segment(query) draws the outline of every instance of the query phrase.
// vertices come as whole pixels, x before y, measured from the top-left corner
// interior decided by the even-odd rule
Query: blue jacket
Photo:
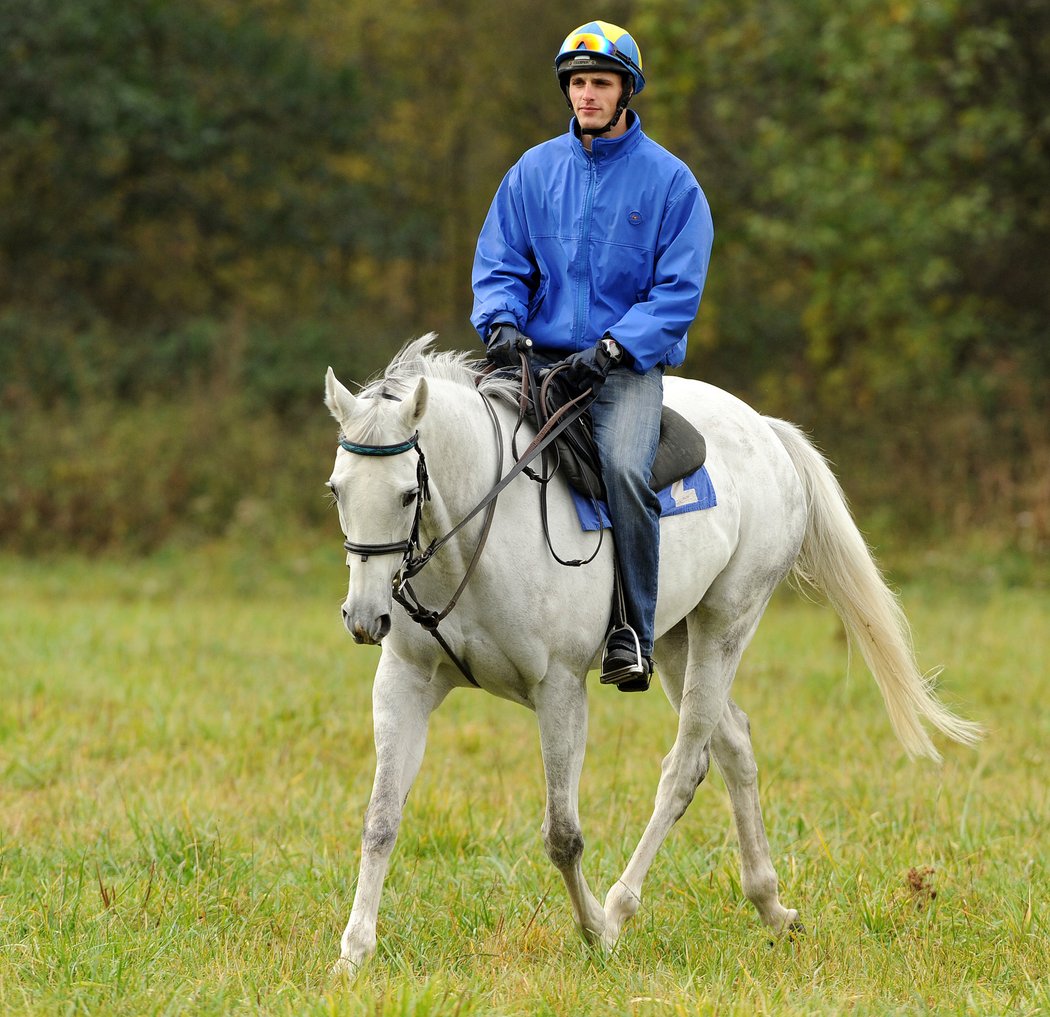
[[[470,320],[484,340],[494,323],[512,321],[542,349],[571,353],[591,346],[608,331],[633,356],[635,370],[643,372],[657,364],[676,366],[684,360],[688,329],[696,315],[706,276],[714,230],[707,200],[687,165],[643,134],[639,118],[631,111],[627,133],[616,139],[595,138],[589,154],[575,132],[575,119],[567,133],[529,150],[506,175],[493,200],[478,240],[473,270],[474,309]]]

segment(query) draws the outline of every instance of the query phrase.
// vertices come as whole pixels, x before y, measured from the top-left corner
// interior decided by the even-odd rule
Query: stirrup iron
[[[612,629],[607,637],[603,651],[600,678],[600,683],[616,685],[625,691],[644,690],[649,687],[650,673],[649,663],[642,655],[637,634],[628,624]],[[634,645],[626,647],[632,659],[609,662],[610,646],[616,636],[629,636],[628,642]]]

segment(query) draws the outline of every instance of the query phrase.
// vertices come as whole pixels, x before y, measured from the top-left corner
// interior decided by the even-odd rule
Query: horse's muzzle
[[[369,623],[359,618],[354,618],[344,603],[342,610],[342,616],[345,627],[356,643],[361,644],[378,645],[389,632],[391,627],[391,618],[389,614],[381,614]]]

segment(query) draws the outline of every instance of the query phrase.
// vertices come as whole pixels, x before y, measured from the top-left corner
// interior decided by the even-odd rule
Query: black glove
[[[520,352],[525,352],[532,347],[532,341],[517,329],[516,325],[505,323],[498,323],[490,330],[486,346],[486,359],[497,368],[506,367],[517,368],[520,364]]]
[[[582,391],[588,388],[596,390],[601,387],[612,368],[623,359],[622,349],[610,336],[606,336],[593,347],[574,354],[565,360],[565,379],[578,390]]]

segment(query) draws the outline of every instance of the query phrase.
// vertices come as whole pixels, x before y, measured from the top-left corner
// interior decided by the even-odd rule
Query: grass
[[[1038,1014],[1050,1012],[1046,849],[1048,752],[1046,586],[943,560],[908,559],[904,597],[924,664],[944,663],[943,695],[991,730],[977,752],[946,745],[944,766],[906,762],[895,743],[872,683],[859,665],[845,678],[846,650],[835,616],[790,594],[777,598],[744,662],[735,695],[752,719],[770,838],[786,904],[803,912],[805,935],[771,941],[741,894],[725,787],[714,774],[669,839],[649,878],[642,907],[611,959],[591,951],[576,937],[563,886],[541,849],[543,787],[533,717],[478,692],[454,695],[434,718],[425,766],[411,797],[381,907],[377,959],[351,989],[328,978],[353,891],[360,824],[371,783],[370,680],[376,652],[353,646],[337,622],[344,578],[336,548],[285,547],[268,555],[230,544],[136,562],[0,558],[0,1014],[327,1015],[757,1014]],[[595,686],[588,762],[581,791],[588,877],[601,897],[622,868],[649,813],[662,755],[673,737],[673,716],[659,692],[629,699]]]

